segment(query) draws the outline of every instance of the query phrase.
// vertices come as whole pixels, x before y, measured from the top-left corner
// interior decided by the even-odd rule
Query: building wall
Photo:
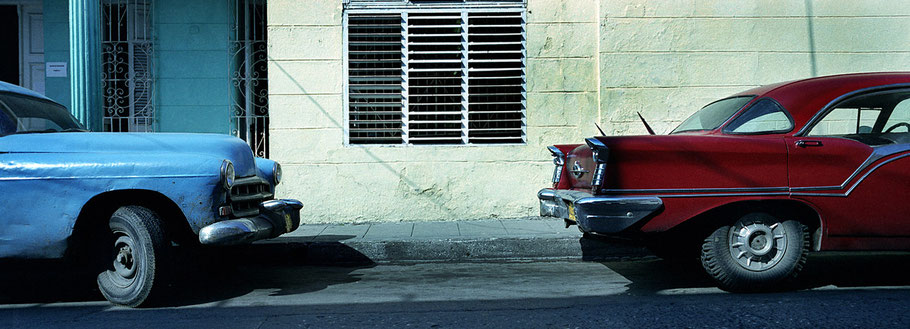
[[[556,143],[580,143],[597,132],[594,123],[599,122],[610,135],[641,134],[645,131],[634,112],[641,111],[658,133],[666,132],[703,105],[718,98],[762,84],[836,73],[910,69],[909,7],[887,1],[852,2],[830,1],[766,1],[744,2],[680,0],[675,1],[615,0],[528,0],[527,45],[527,145],[504,146],[422,146],[372,147],[344,145],[342,0],[268,1],[271,157],[283,164],[285,180],[278,192],[280,197],[296,197],[306,204],[303,214],[306,223],[419,220],[448,220],[532,216],[537,214],[536,191],[549,185],[552,171],[551,157],[544,147]]]
[[[604,121],[611,134],[641,134],[646,133],[635,112],[640,110],[658,134],[668,132],[699,107],[713,100],[759,85],[823,75],[856,72],[910,70],[910,6],[901,1],[803,1],[781,0],[746,1],[706,1],[688,0],[664,1],[628,0],[624,1],[602,0],[600,13],[601,107],[606,114]]]
[[[47,62],[69,62],[69,34],[68,0],[44,0],[43,5],[45,60]],[[47,77],[45,80],[46,96],[51,99],[60,103],[69,108],[71,107],[70,85],[69,74],[65,77]]]
[[[157,85],[159,130],[163,132],[193,132],[230,133],[229,89],[230,83],[229,57],[230,21],[231,9],[227,1],[219,0],[192,1],[170,0],[154,0],[156,29]]]
[[[228,48],[230,25],[230,7],[226,1],[216,0],[197,1],[153,0],[155,31],[154,55],[157,59],[155,65],[157,102],[156,107],[160,132],[202,132],[229,133],[230,120],[229,107],[229,55]],[[45,60],[49,62],[69,62],[68,0],[44,0]],[[70,78],[46,78],[46,96],[70,108]]]

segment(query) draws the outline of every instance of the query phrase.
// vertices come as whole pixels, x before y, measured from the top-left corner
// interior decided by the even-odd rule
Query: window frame
[[[897,106],[904,103],[905,102],[910,102],[910,98],[901,101],[896,104],[895,103],[895,107],[891,109],[889,113],[887,113],[888,117],[888,118],[883,121],[881,126],[879,130],[883,133],[887,133],[884,131],[892,126],[896,125],[899,123],[895,123],[890,125],[887,123],[892,119],[894,118],[894,113],[896,109],[897,111]],[[877,127],[872,127],[874,129]],[[884,113],[881,114],[884,115]],[[910,128],[907,129],[910,130]]]
[[[715,131],[724,127],[736,117],[738,113],[741,113],[743,109],[753,104],[758,96],[756,95],[734,95],[713,101],[703,106],[691,114],[672,130],[668,134],[670,135],[695,132]],[[678,131],[682,124],[691,118],[700,111],[714,104],[719,102],[736,98],[744,98],[747,97],[751,97],[748,101],[738,108],[718,125],[709,129],[693,129]]]
[[[485,147],[526,146],[528,142],[527,105],[527,60],[528,56],[527,23],[527,11],[526,1],[496,2],[492,1],[452,2],[424,4],[394,1],[364,3],[347,0],[344,4],[342,19],[342,40],[343,44],[342,63],[343,74],[342,78],[343,116],[343,147]],[[402,143],[351,143],[350,109],[350,82],[349,67],[350,63],[349,14],[402,14],[414,12],[461,13],[464,18],[470,13],[519,13],[522,20],[521,65],[522,90],[521,94],[521,142],[507,143],[471,143],[467,134],[462,134],[462,143],[442,144],[412,144],[406,137],[402,137]],[[470,122],[468,115],[469,95],[469,84],[462,93],[463,130],[468,130]],[[407,67],[407,28],[402,30],[403,54],[403,72]],[[406,125],[408,102],[402,101],[402,123]],[[408,88],[403,83],[402,98],[409,99]],[[407,21],[401,23],[406,27]],[[464,44],[470,42],[465,39]],[[468,58],[462,60],[467,63]]]
[[[774,99],[770,97],[762,97],[757,99],[753,99],[749,105],[736,114],[727,122],[723,124],[722,133],[729,135],[768,135],[785,134],[791,132],[796,128],[794,119],[787,109]],[[753,109],[760,103],[765,101],[769,101],[780,109],[785,115],[790,123],[790,127],[786,129],[764,131],[748,132],[736,132],[729,130],[729,126],[741,117]]]
[[[71,113],[67,110],[65,106],[50,100],[16,92],[0,91],[0,115],[6,116],[15,127],[16,131],[8,132],[0,131],[0,137],[17,133],[20,119],[15,113],[4,100],[6,97],[18,98],[30,102],[42,103],[60,110],[66,115],[74,126],[70,128],[63,128],[58,131],[63,131],[67,129],[76,129],[85,130],[84,125],[74,118]],[[55,121],[54,124],[58,124]]]
[[[160,129],[157,96],[158,68],[157,63],[156,26],[157,20],[155,0],[102,0],[101,4],[100,31],[100,39],[102,61],[100,66],[102,95],[101,110],[101,132],[156,132]],[[116,73],[122,73],[120,65],[125,65],[125,76],[119,77]],[[123,13],[121,18],[119,11],[115,7],[123,6]],[[119,30],[121,21],[125,24],[124,31]],[[118,30],[114,33],[112,28],[116,23]],[[121,105],[124,99],[129,104]],[[126,61],[122,62],[122,57],[126,57]],[[120,32],[126,32],[124,37]]]
[[[813,115],[807,122],[793,136],[796,137],[807,137],[809,132],[830,112],[843,102],[848,101],[854,97],[862,96],[868,94],[879,92],[904,89],[910,90],[910,83],[900,83],[896,84],[881,85],[852,91],[839,96],[828,103],[820,110]]]

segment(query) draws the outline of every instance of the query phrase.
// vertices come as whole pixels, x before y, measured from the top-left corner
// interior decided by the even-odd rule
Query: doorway
[[[0,0],[0,32],[0,60],[0,80],[22,86],[42,94],[45,94],[44,32],[43,27],[43,6],[41,0],[22,0],[16,1]]]
[[[0,81],[6,82],[18,85],[20,82],[19,35],[18,10],[18,6],[14,5],[0,5],[0,31],[4,31],[0,36],[0,63],[4,63],[0,67]]]

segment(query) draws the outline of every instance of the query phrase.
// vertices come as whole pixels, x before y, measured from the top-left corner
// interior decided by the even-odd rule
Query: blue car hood
[[[254,158],[250,147],[242,140],[232,136],[216,134],[147,133],[90,133],[69,132],[65,133],[51,133],[17,134],[0,137],[0,153],[144,153],[149,154],[150,160],[160,161],[162,156],[173,155],[174,164],[180,164],[181,155],[198,155],[230,160],[234,164],[236,175],[242,177],[256,174]]]

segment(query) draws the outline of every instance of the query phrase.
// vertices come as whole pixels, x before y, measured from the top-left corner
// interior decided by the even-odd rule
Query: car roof
[[[735,95],[755,95],[759,98],[764,97],[773,98],[789,111],[793,118],[797,131],[807,123],[820,110],[838,98],[848,93],[859,90],[881,86],[907,84],[906,87],[910,87],[910,72],[877,72],[873,73],[857,73],[825,76],[779,83],[759,87],[741,92]]]
[[[38,93],[34,91],[24,88],[20,86],[1,81],[0,82],[0,92],[14,93],[17,94],[24,95],[41,99],[54,102],[45,96]]]

